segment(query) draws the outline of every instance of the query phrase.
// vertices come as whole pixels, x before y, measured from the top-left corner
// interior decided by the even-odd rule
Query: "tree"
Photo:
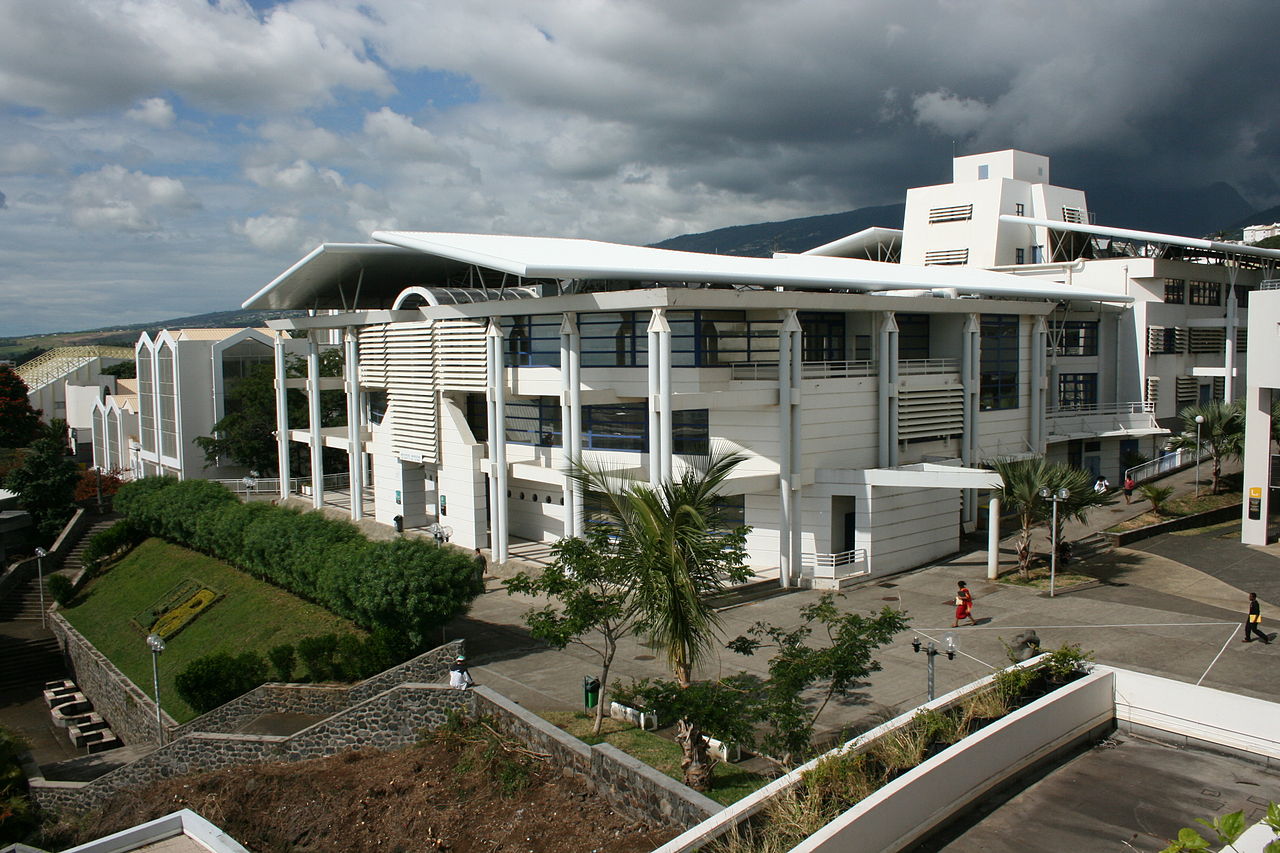
[[[36,523],[37,530],[44,540],[52,542],[71,514],[75,488],[80,478],[80,471],[73,459],[67,455],[66,434],[66,421],[56,420],[51,425],[43,428],[18,467],[9,472],[4,487],[19,495],[20,504],[30,512]]]
[[[871,616],[842,612],[835,606],[833,593],[824,593],[817,602],[801,607],[802,625],[789,631],[760,621],[728,645],[731,650],[748,656],[767,646],[777,650],[768,663],[769,676],[762,689],[763,708],[756,718],[768,720],[770,729],[763,739],[764,751],[787,767],[811,757],[815,722],[833,698],[849,698],[867,676],[882,669],[872,654],[909,625],[904,613],[886,606]],[[814,708],[808,698],[814,686],[819,686],[819,700]],[[810,645],[816,629],[821,642]]]
[[[1182,424],[1182,432],[1172,437],[1169,443],[1170,449],[1185,449],[1194,452],[1208,452],[1212,460],[1212,493],[1216,494],[1220,491],[1221,477],[1221,466],[1223,461],[1240,457],[1243,448],[1244,430],[1244,416],[1243,409],[1239,402],[1226,403],[1219,401],[1209,401],[1184,408],[1179,414]],[[1203,417],[1203,423],[1197,424],[1196,417]]]
[[[1002,508],[1017,513],[1020,529],[1016,547],[1020,572],[1024,578],[1029,576],[1031,557],[1031,540],[1034,528],[1051,519],[1053,514],[1053,502],[1040,496],[1040,489],[1047,488],[1052,492],[1067,488],[1068,497],[1058,503],[1058,529],[1053,532],[1061,558],[1064,544],[1062,529],[1067,520],[1082,520],[1089,509],[1114,503],[1114,490],[1102,493],[1094,491],[1092,474],[1062,463],[1049,463],[1043,456],[1022,459],[996,459],[990,465],[1002,478],[1004,485],[992,495],[1001,501]]]
[[[728,528],[717,490],[744,458],[740,453],[718,453],[693,458],[678,477],[655,485],[623,480],[605,469],[580,466],[574,475],[601,500],[603,507],[596,522],[610,525],[623,570],[630,576],[638,629],[664,651],[677,681],[686,686],[691,683],[693,668],[713,647],[721,622],[706,597],[752,576],[745,566],[745,527]]]
[[[119,378],[136,379],[136,362],[131,360],[127,360],[110,365],[102,367],[98,370],[100,374],[113,376]]]
[[[583,646],[601,658],[600,677],[601,693],[597,704],[593,731],[598,734],[602,727],[606,687],[619,640],[632,632],[636,617],[631,600],[630,576],[618,548],[618,542],[603,525],[592,525],[585,538],[566,538],[553,545],[554,562],[536,576],[522,572],[504,583],[509,594],[517,593],[546,596],[556,603],[528,611],[523,618],[532,635],[559,650],[572,643]]]
[[[260,364],[227,390],[224,417],[213,425],[213,435],[195,438],[196,443],[205,453],[206,467],[217,466],[223,456],[253,471],[279,473],[278,448],[275,435],[277,428],[276,396],[273,365]],[[321,427],[346,425],[345,394],[340,391],[322,391],[321,396]],[[309,419],[306,397],[302,391],[292,388],[288,393],[288,422],[291,429],[304,428]],[[319,375],[329,377],[342,376],[344,356],[339,348],[321,351]],[[309,465],[308,449],[302,445],[290,442],[291,470],[305,470]],[[346,471],[346,456],[339,450],[325,455],[325,471]],[[305,360],[295,356],[287,356],[286,375],[297,378],[306,376]]]
[[[9,365],[2,365],[0,369],[0,447],[25,447],[39,432],[41,412],[32,408],[29,399],[29,389],[20,376]]]

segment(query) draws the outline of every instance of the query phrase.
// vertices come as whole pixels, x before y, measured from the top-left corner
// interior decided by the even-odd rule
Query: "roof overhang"
[[[1280,260],[1280,250],[1263,248],[1162,233],[1095,225],[1004,214],[999,217],[1001,222],[1048,228],[1055,230],[1154,243],[1160,243],[1215,252],[1263,258],[1271,260]]]
[[[289,308],[322,309],[390,308],[393,297],[406,287],[444,280],[478,267],[525,279],[562,280],[615,280],[654,283],[695,283],[809,290],[868,292],[919,291],[1000,298],[1130,302],[1131,297],[1098,291],[1088,291],[1057,283],[1032,283],[1015,276],[973,268],[946,266],[920,267],[858,259],[809,255],[782,255],[767,259],[688,252],[566,238],[390,231],[378,231],[372,244],[323,244],[243,303],[245,308]]]

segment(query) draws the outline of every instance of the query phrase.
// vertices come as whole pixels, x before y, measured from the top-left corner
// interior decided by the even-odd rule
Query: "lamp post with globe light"
[[[1058,508],[1060,502],[1067,500],[1070,496],[1069,490],[1064,487],[1053,491],[1047,487],[1042,487],[1038,493],[1041,498],[1052,502],[1051,536],[1051,551],[1050,598],[1055,596],[1056,568],[1058,549],[1058,530],[1057,526]]]
[[[44,595],[43,568],[43,559],[49,554],[43,547],[36,547],[34,552],[37,558],[38,572],[38,586],[39,602],[42,628],[47,627],[46,622],[46,613]]]
[[[157,733],[159,745],[164,746],[164,730],[161,717],[161,709],[158,676],[158,657],[166,648],[164,641],[158,634],[152,633],[147,636],[146,640],[148,647],[152,653],[153,663],[153,683],[156,711]]]
[[[1199,498],[1200,483],[1199,474],[1202,451],[1201,438],[1201,429],[1206,417],[1202,415],[1196,415],[1194,420],[1196,424],[1196,434],[1197,438],[1196,442],[1195,479],[1195,497]]]

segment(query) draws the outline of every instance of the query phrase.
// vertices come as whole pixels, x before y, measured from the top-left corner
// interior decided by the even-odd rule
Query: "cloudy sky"
[[[1280,28],[1280,5],[1271,0],[1173,2],[1100,0],[614,0],[0,0],[0,319],[0,335],[94,327],[232,308],[319,242],[364,240],[376,228],[551,234],[645,243],[691,231],[899,202],[906,186],[948,181],[952,146],[961,154],[1016,146],[1053,156],[1056,183],[1114,180],[1134,185],[1229,183],[1258,208],[1280,202],[1280,65],[1273,41]]]

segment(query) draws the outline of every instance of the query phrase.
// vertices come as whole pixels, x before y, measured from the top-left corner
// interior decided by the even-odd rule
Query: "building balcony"
[[[1106,436],[1137,435],[1151,435],[1167,432],[1156,424],[1153,403],[1137,401],[1131,402],[1087,405],[1051,406],[1046,408],[1047,442],[1052,443],[1078,438]]]
[[[877,360],[859,360],[855,361],[805,361],[802,366],[802,379],[824,379],[878,376],[879,364]],[[898,363],[898,375],[958,374],[960,367],[959,360],[950,358],[902,359]],[[758,381],[763,380],[776,381],[778,377],[778,362],[744,362],[731,365],[732,380]]]
[[[838,590],[855,579],[870,574],[869,558],[865,549],[854,549],[838,553],[804,553],[801,558],[802,574],[810,579],[814,589]]]

